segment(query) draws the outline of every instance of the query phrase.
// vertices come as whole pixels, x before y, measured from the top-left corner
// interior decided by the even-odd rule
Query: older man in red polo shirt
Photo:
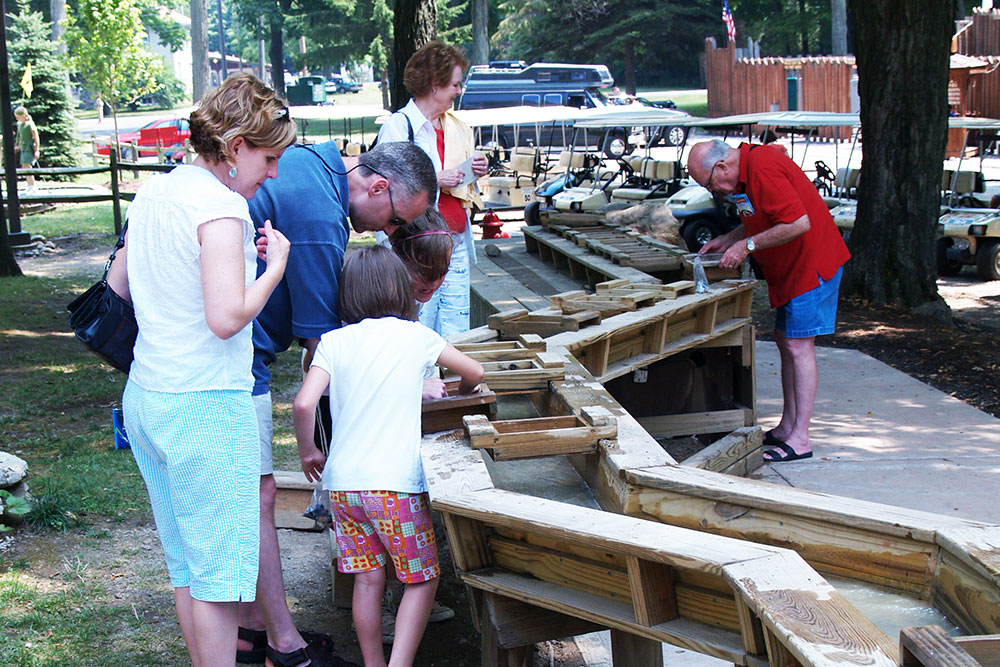
[[[808,430],[817,390],[818,376],[814,344],[816,335],[833,333],[842,266],[851,257],[825,203],[807,176],[780,147],[744,143],[735,149],[719,139],[695,144],[688,158],[688,172],[695,181],[712,191],[729,195],[736,205],[742,224],[731,232],[704,245],[700,252],[724,252],[720,265],[727,268],[737,267],[752,253],[765,274],[771,306],[777,309],[774,336],[780,353],[783,400],[782,418],[776,427],[766,433],[764,458],[770,462],[792,461],[813,456]]]

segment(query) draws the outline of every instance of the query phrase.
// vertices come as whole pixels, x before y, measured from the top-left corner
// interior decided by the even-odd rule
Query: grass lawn
[[[158,665],[186,663],[187,658],[171,605],[162,605],[172,595],[153,529],[147,492],[129,450],[114,450],[110,410],[119,405],[126,378],[83,347],[68,328],[66,304],[97,280],[101,267],[90,266],[63,277],[27,276],[0,279],[0,348],[3,352],[3,371],[0,375],[0,448],[18,456],[29,464],[28,480],[35,504],[30,523],[0,534],[0,665]],[[113,240],[110,204],[68,205],[24,220],[24,229],[58,239],[57,245],[79,249],[101,247],[110,250]],[[291,421],[291,402],[301,380],[297,348],[281,354],[273,366],[275,402],[275,463],[282,469],[299,468]],[[73,259],[73,255],[45,258],[52,263]]]

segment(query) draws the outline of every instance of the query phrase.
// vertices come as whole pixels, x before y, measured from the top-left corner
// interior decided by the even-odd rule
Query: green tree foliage
[[[181,25],[169,17],[163,10],[168,10],[182,11],[187,5],[186,0],[138,0],[141,20],[147,31],[154,32],[158,35],[161,42],[173,52],[178,52],[189,38],[188,31]]]
[[[115,134],[118,135],[117,110],[119,102],[129,103],[157,89],[157,74],[163,62],[142,48],[146,34],[140,20],[140,10],[137,0],[77,0],[77,14],[68,16],[66,37],[70,50],[70,58],[77,72],[85,74],[88,81],[98,89],[112,106]]]
[[[731,0],[730,4],[737,24],[738,35],[751,37],[760,44],[761,56],[824,55],[831,53],[831,5],[829,0]]]
[[[58,57],[54,54],[55,46],[50,40],[51,24],[45,21],[41,13],[30,10],[26,2],[22,2],[9,30],[10,79],[12,87],[12,99],[28,109],[39,131],[41,165],[51,167],[75,165],[74,146],[75,122],[72,113],[72,105],[66,90],[66,70]],[[25,97],[19,84],[27,63],[31,64],[33,90],[30,98]]]
[[[546,61],[608,64],[617,79],[627,80],[632,70],[641,84],[691,84],[699,81],[698,56],[703,50],[705,37],[724,34],[720,4],[714,0],[690,0],[686,2],[664,2],[660,0],[636,0],[627,3],[610,0],[507,0],[499,7],[505,15],[491,41],[491,50],[495,57],[524,59],[529,62]]]

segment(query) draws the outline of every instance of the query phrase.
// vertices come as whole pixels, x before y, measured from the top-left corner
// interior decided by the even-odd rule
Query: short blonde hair
[[[14,116],[19,117],[23,116],[28,118],[30,121],[31,117],[30,114],[24,106],[19,106],[14,109]]]
[[[296,126],[290,117],[287,104],[255,77],[248,74],[237,74],[226,79],[221,85],[205,94],[190,117],[191,143],[196,152],[211,162],[230,162],[233,157],[230,152],[230,142],[241,136],[250,146],[266,149],[284,149],[296,140]]]

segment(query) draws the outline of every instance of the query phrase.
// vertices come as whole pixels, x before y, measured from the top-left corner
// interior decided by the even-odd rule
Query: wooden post
[[[111,183],[114,221],[115,227],[115,234],[120,236],[122,227],[122,218],[119,185],[118,150],[116,145],[112,143],[111,150],[109,150]]]
[[[612,657],[612,664],[616,667],[663,667],[662,643],[616,629],[611,629]]]

